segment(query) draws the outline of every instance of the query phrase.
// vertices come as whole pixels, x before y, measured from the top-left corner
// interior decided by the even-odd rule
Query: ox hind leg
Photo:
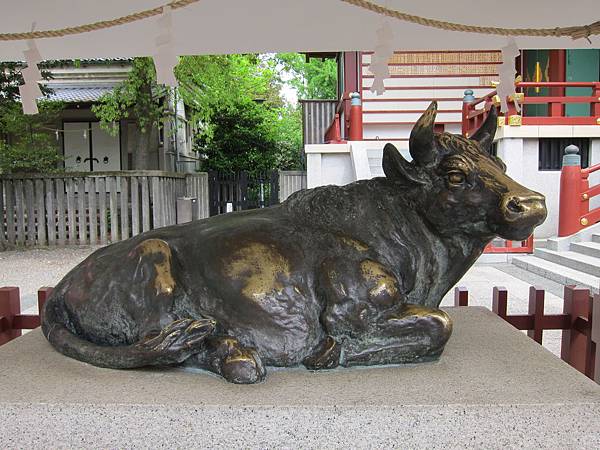
[[[188,360],[187,364],[195,367],[204,369],[220,375],[228,381],[237,384],[251,384],[263,381],[266,376],[266,370],[260,357],[254,348],[243,346],[236,338],[229,336],[210,336],[203,343],[203,351]]]
[[[181,313],[175,313],[174,300],[182,291],[176,276],[176,262],[170,247],[166,241],[158,239],[148,239],[136,246],[129,256],[137,260],[134,281],[143,291],[144,297],[151,300],[145,304],[145,320],[140,325],[140,331],[144,336],[136,345],[138,350],[147,354],[147,359],[152,360],[152,365],[158,365],[167,363],[174,364],[183,362],[192,355],[203,350],[205,338],[214,332],[216,324],[212,319],[181,317]]]
[[[178,364],[203,349],[203,340],[215,331],[216,323],[208,317],[189,316],[183,311],[176,311],[174,298],[185,293],[176,281],[176,271],[173,266],[175,262],[168,243],[157,239],[149,239],[140,243],[127,254],[125,258],[117,254],[102,255],[103,260],[90,259],[61,287],[57,289],[47,304],[42,322],[43,332],[54,347],[66,355],[98,366],[112,368],[131,368],[154,365]],[[119,268],[115,269],[107,256],[118,256]]]

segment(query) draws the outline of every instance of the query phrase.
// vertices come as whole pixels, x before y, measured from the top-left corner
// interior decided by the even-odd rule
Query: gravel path
[[[54,286],[74,267],[100,246],[82,246],[80,247],[33,249],[23,249],[0,252],[0,286],[16,286],[20,288],[21,296],[21,308],[23,312],[29,309],[37,312],[37,290],[44,286]]]

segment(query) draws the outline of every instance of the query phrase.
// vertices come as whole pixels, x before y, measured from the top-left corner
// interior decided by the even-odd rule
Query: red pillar
[[[21,336],[21,330],[17,330],[13,329],[13,317],[20,314],[20,295],[18,287],[2,287],[0,290],[0,345],[2,345],[17,337]]]
[[[558,237],[568,236],[577,232],[583,228],[581,221],[581,204],[582,200],[581,183],[582,178],[580,162],[579,150],[575,145],[570,145],[565,150],[565,155],[563,158],[563,166],[561,171],[559,201],[559,218]]]
[[[475,130],[476,128],[471,126],[471,121],[469,118],[469,114],[472,109],[471,104],[475,99],[473,92],[470,88],[464,91],[462,107],[462,135],[466,137],[470,137],[468,135],[473,127]]]
[[[363,122],[362,107],[360,95],[358,92],[354,92],[349,96],[351,97],[350,118],[349,136],[348,141],[363,141]]]

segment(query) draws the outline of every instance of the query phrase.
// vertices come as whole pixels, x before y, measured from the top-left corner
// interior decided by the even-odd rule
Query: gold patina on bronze
[[[370,260],[363,260],[360,265],[362,275],[370,288],[368,292],[370,297],[378,297],[385,295],[392,297],[396,297],[398,293],[398,290],[396,286],[396,280],[392,274],[380,263]]]
[[[351,247],[360,252],[365,252],[367,251],[369,247],[364,243],[359,241],[359,240],[346,236],[340,236],[339,239],[342,243],[346,245]]]
[[[264,299],[269,293],[280,293],[284,288],[284,281],[288,279],[290,274],[289,262],[274,246],[270,246],[259,242],[254,242],[245,245],[235,251],[226,267],[225,272],[226,276],[234,280],[239,280],[243,282],[244,286],[241,292],[247,298],[258,300]]]
[[[139,254],[139,259],[151,256],[158,256],[159,262],[154,263],[154,267],[156,271],[156,275],[154,281],[154,286],[157,293],[164,294],[171,294],[175,286],[175,281],[171,272],[171,251],[167,242],[157,239],[150,239],[143,242],[138,246]]]

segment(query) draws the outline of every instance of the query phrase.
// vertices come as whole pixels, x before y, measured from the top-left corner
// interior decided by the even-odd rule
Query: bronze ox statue
[[[507,177],[504,164],[489,153],[497,123],[494,109],[472,139],[433,131],[437,105],[434,101],[415,125],[410,135],[410,163],[390,143],[385,146],[383,160],[384,177],[360,181],[343,186],[326,186],[297,192],[282,204],[268,208],[227,214],[185,224],[157,229],[100,249],[76,267],[60,282],[46,304],[42,322],[43,332],[52,345],[65,355],[102,367],[125,369],[144,366],[184,364],[212,371],[235,383],[253,383],[265,379],[265,366],[294,366],[301,364],[312,370],[349,366],[428,361],[439,357],[453,329],[449,316],[437,307],[445,293],[460,279],[495,235],[510,240],[525,240],[546,217],[545,198]]]

